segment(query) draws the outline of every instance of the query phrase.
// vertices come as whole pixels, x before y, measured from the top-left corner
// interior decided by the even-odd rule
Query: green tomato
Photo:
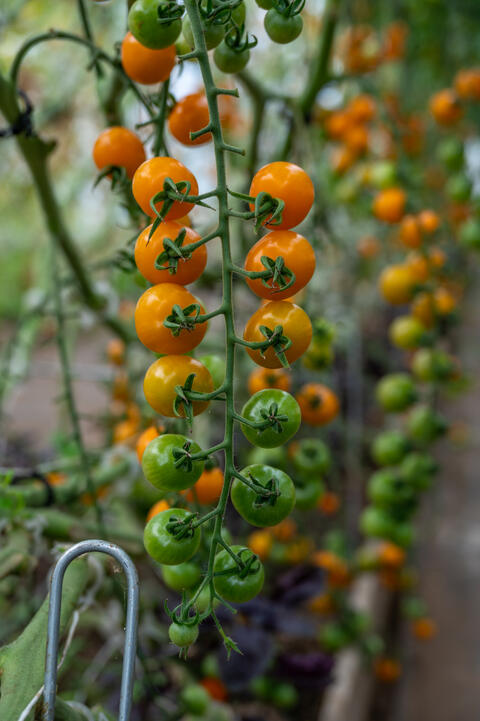
[[[220,675],[220,668],[218,659],[214,653],[211,653],[204,657],[201,663],[201,672],[203,676],[218,678]]]
[[[314,508],[324,492],[324,485],[319,478],[312,477],[308,479],[296,480],[295,485],[296,498],[295,505],[298,510],[308,510]]]
[[[413,316],[406,315],[397,317],[391,324],[389,328],[389,336],[392,344],[402,349],[415,349],[422,343],[426,330],[422,322]]]
[[[184,625],[186,624],[180,624],[174,621],[169,626],[168,632],[171,642],[180,648],[187,648],[197,640],[199,631],[198,624]]]
[[[413,508],[415,504],[417,494],[415,488],[396,470],[387,468],[378,471],[372,475],[368,483],[367,492],[368,497],[373,504],[377,507],[389,509],[401,506],[408,508]]]
[[[274,42],[281,44],[286,44],[291,42],[299,36],[303,28],[303,20],[299,14],[288,16],[279,12],[274,6],[267,11],[264,20],[264,26],[267,33]]]
[[[331,465],[331,454],[329,448],[322,440],[313,438],[301,439],[295,446],[293,458],[293,462],[296,468],[304,473],[308,473],[321,474],[327,472]]]
[[[371,453],[374,460],[379,466],[388,466],[395,465],[400,462],[409,450],[410,444],[406,436],[401,431],[393,430],[391,431],[386,431],[380,434],[375,438],[371,448]]]
[[[415,354],[412,360],[411,368],[415,376],[421,380],[427,382],[448,380],[453,375],[455,368],[454,362],[450,356],[442,350],[427,348],[421,348]]]
[[[282,682],[280,683],[275,683],[273,686],[271,699],[274,705],[283,709],[290,709],[297,705],[299,699],[297,690],[293,684]]]
[[[273,6],[273,0],[255,0],[257,6],[261,8],[262,9],[268,10],[272,8]]]
[[[225,600],[234,603],[241,603],[249,601],[259,594],[264,584],[264,570],[263,565],[256,555],[249,549],[238,544],[230,547],[234,553],[238,555],[243,563],[244,567],[240,568],[230,554],[224,549],[216,556],[214,564],[214,573],[219,575],[214,575],[214,584],[216,592]]]
[[[396,524],[391,537],[390,540],[397,545],[403,548],[409,547],[412,543],[414,539],[414,530],[411,524],[406,522]]]
[[[241,472],[246,478],[268,490],[278,493],[276,497],[262,496],[237,478],[233,482],[231,492],[231,500],[238,513],[251,525],[263,527],[276,525],[289,515],[295,504],[295,487],[289,476],[281,470],[265,465],[251,465],[244,468]]]
[[[407,427],[409,434],[414,441],[419,444],[427,444],[433,442],[446,433],[448,426],[447,421],[430,407],[426,405],[422,405],[413,409],[409,414],[407,423]]]
[[[369,170],[369,179],[371,184],[378,189],[385,189],[393,185],[397,182],[397,173],[395,164],[390,161],[377,161],[379,162],[372,163]]]
[[[285,471],[287,464],[287,455],[285,447],[281,447],[266,449],[258,447],[254,447],[248,451],[248,455],[247,456],[249,465],[264,464],[280,468]]]
[[[319,639],[324,649],[328,652],[333,653],[338,651],[350,643],[350,639],[349,634],[337,622],[324,625],[320,632]]]
[[[162,566],[162,577],[166,585],[173,590],[178,591],[182,591],[191,587],[198,583],[201,576],[201,568],[195,563],[191,561],[187,561],[178,565]]]
[[[277,389],[264,389],[251,396],[242,409],[242,416],[252,423],[259,424],[272,421],[266,428],[253,428],[245,424],[241,425],[242,430],[247,439],[254,445],[266,448],[271,448],[284,445],[299,429],[301,421],[301,413],[300,406],[292,395],[285,391]]]
[[[190,469],[184,464],[180,467],[175,467],[176,460],[174,456],[174,451],[186,448],[190,454],[199,453],[201,449],[198,444],[179,434],[164,434],[157,437],[150,442],[144,452],[142,459],[142,466],[145,477],[152,485],[164,492],[169,491],[180,491],[192,487],[199,478],[204,469],[204,460],[192,460]]]
[[[469,178],[463,173],[459,173],[451,177],[450,177],[445,186],[445,192],[452,201],[459,203],[463,203],[469,200],[472,188],[472,184]]]
[[[201,538],[201,533],[199,528],[194,529],[193,533],[180,538],[175,536],[167,527],[171,519],[182,521],[194,516],[185,509],[175,508],[170,508],[154,516],[147,524],[144,531],[144,544],[148,554],[158,563],[166,565],[178,565],[190,559],[198,550]]]
[[[210,702],[210,696],[207,690],[201,685],[192,683],[183,688],[180,693],[180,699],[189,712],[195,715],[200,715],[206,712]]]
[[[223,40],[214,51],[214,61],[219,70],[225,73],[235,73],[245,68],[249,61],[250,57],[250,51],[248,48],[241,51],[240,52],[232,48]]]
[[[211,374],[215,389],[219,388],[223,384],[225,377],[225,372],[226,368],[224,358],[218,355],[212,354],[201,356],[199,359]]]
[[[462,224],[459,235],[459,239],[461,244],[468,249],[480,250],[480,220],[473,217],[467,220]]]
[[[194,606],[196,611],[199,613],[205,613],[210,606],[211,598],[210,588],[208,584],[202,588],[196,599]],[[215,608],[219,603],[218,599],[214,598],[212,603],[212,607]],[[196,589],[191,590],[191,598],[196,594]]]
[[[224,38],[226,29],[225,25],[208,23],[203,23],[204,34],[207,50],[210,50],[217,47]],[[191,48],[194,48],[195,43],[189,17],[185,16],[182,27],[183,35],[186,41]]]
[[[438,146],[437,151],[437,158],[442,163],[451,171],[456,171],[460,170],[464,162],[464,147],[462,141],[455,137],[445,138]]]
[[[395,373],[384,376],[377,385],[376,392],[376,396],[379,403],[386,411],[393,412],[403,411],[415,401],[417,397],[417,393],[412,378],[407,373]]]
[[[400,465],[399,470],[403,477],[418,490],[425,490],[430,487],[433,478],[438,469],[438,465],[430,454],[422,452],[414,452],[407,454]]]
[[[250,684],[250,689],[253,694],[258,698],[264,701],[270,700],[273,693],[273,689],[274,685],[272,681],[268,678],[264,676],[258,676],[253,679]]]
[[[360,516],[360,527],[362,531],[366,536],[378,538],[390,539],[395,529],[395,523],[394,519],[382,509],[374,507],[367,507]]]
[[[174,44],[182,29],[182,24],[180,19],[176,19],[171,22],[165,23],[160,23],[158,11],[168,4],[157,0],[135,0],[129,11],[128,18],[128,25],[130,30],[139,43],[148,48],[153,49],[161,49]]]

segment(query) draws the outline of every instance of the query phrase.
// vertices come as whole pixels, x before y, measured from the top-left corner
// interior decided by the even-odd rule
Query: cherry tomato
[[[149,511],[146,519],[147,523],[156,515],[160,513],[165,510],[168,510],[170,507],[170,503],[164,499],[161,499],[152,506]]]
[[[425,490],[430,487],[432,479],[438,470],[438,465],[430,454],[423,452],[411,452],[404,457],[399,469],[402,476],[410,483],[420,490]]]
[[[211,133],[207,133],[192,140],[190,134],[207,126],[210,120],[207,100],[204,92],[199,92],[186,96],[176,103],[171,112],[168,119],[168,126],[171,134],[181,143],[188,146],[201,145],[209,142],[213,139]]]
[[[200,313],[205,313],[204,309],[196,298],[187,290],[183,286],[172,283],[160,283],[146,290],[138,300],[135,312],[135,328],[140,341],[148,348],[155,352],[165,354],[183,354],[193,349],[202,341],[207,329],[207,322],[195,324],[192,329],[188,326],[184,327],[175,335],[173,329],[168,328],[164,324],[168,317],[171,316],[173,307],[178,304],[182,310],[194,304],[200,305]],[[195,310],[191,316],[195,317]]]
[[[264,570],[263,565],[257,557],[248,548],[233,544],[231,549],[240,559],[244,565],[240,568],[230,554],[224,549],[217,554],[214,564],[214,573],[219,575],[214,575],[214,586],[217,593],[225,600],[234,603],[241,603],[249,601],[260,593],[264,582]]]
[[[395,430],[381,432],[373,441],[371,449],[371,454],[375,462],[381,466],[391,466],[399,464],[410,449],[410,443],[407,437],[401,431]]]
[[[242,415],[246,420],[256,424],[261,423],[271,418],[274,424],[264,428],[253,428],[246,424],[241,425],[242,430],[247,439],[254,445],[264,448],[271,448],[283,445],[298,431],[301,421],[301,412],[297,401],[286,391],[274,389],[261,390],[249,398],[242,410]],[[284,416],[284,421],[280,418]]]
[[[462,172],[449,178],[445,186],[445,191],[448,197],[453,201],[457,203],[463,203],[468,201],[470,197],[472,189],[472,183],[465,173]]]
[[[338,415],[339,409],[339,401],[337,396],[330,388],[318,383],[310,383],[303,386],[297,394],[296,399],[300,406],[303,420],[308,424],[314,426],[319,426],[324,425],[330,422]]]
[[[168,282],[183,285],[188,285],[198,279],[204,271],[207,260],[207,252],[206,245],[202,245],[195,249],[190,258],[178,260],[177,264],[173,266],[171,257],[162,263],[162,269],[156,267],[155,263],[158,256],[164,252],[164,240],[168,238],[174,242],[181,232],[185,231],[185,236],[182,246],[186,246],[199,240],[200,236],[194,230],[175,221],[167,221],[159,224],[150,238],[151,225],[145,228],[138,237],[135,247],[135,262],[140,273],[152,284],[164,283]]]
[[[248,380],[248,391],[250,395],[253,395],[259,391],[270,388],[279,389],[285,391],[289,391],[291,385],[290,374],[286,369],[267,369],[259,367],[253,370],[250,374]]]
[[[425,336],[426,329],[419,319],[412,316],[407,315],[397,317],[390,326],[389,331],[389,336],[393,345],[403,349],[413,349],[418,348]]]
[[[144,46],[138,42],[131,32],[127,32],[123,40],[121,48],[121,59],[123,68],[127,76],[133,80],[145,85],[150,85],[162,82],[168,79],[175,64],[176,54],[175,46],[173,44],[161,50],[152,50]]]
[[[197,501],[200,505],[211,505],[217,502],[223,489],[224,479],[224,474],[220,468],[216,467],[204,470],[193,487],[185,496],[189,502]]]
[[[290,709],[297,705],[299,700],[299,695],[294,685],[286,682],[279,683],[274,683],[272,690],[272,701],[275,706],[282,709]]]
[[[197,551],[200,544],[201,534],[199,528],[194,529],[191,535],[187,535],[181,538],[175,536],[167,527],[171,519],[182,521],[189,519],[193,515],[182,508],[170,508],[154,516],[145,527],[144,536],[144,544],[148,554],[158,563],[166,565],[177,565],[189,560]]]
[[[250,51],[248,48],[238,51],[227,44],[224,39],[214,50],[214,61],[219,70],[227,74],[239,72],[241,70],[248,64],[250,57]]]
[[[321,474],[327,472],[331,465],[331,454],[329,448],[322,440],[314,438],[306,438],[296,442],[289,447],[292,451],[293,462],[297,469],[306,474]]]
[[[450,171],[458,171],[463,166],[464,158],[464,147],[463,142],[458,138],[453,136],[444,139],[437,145],[437,157]]]
[[[373,213],[378,219],[390,224],[394,224],[400,222],[404,214],[406,199],[405,191],[397,187],[389,187],[377,193],[373,202]]]
[[[208,50],[210,50],[217,47],[224,38],[226,29],[225,25],[212,23],[203,23],[203,28],[206,45]],[[195,44],[189,16],[185,16],[183,20],[182,31],[187,44],[192,48],[194,48]]]
[[[105,129],[98,137],[93,148],[93,159],[98,169],[101,170],[111,165],[125,168],[126,173],[129,178],[132,178],[136,170],[145,160],[145,151],[142,143],[139,137],[127,128],[119,126],[116,126]]]
[[[480,250],[480,221],[476,218],[473,217],[468,219],[465,223],[463,223],[460,230],[459,239],[462,245],[468,249],[476,250]]]
[[[244,468],[241,472],[246,478],[270,491],[274,491],[278,496],[266,496],[262,497],[261,493],[254,490],[237,478],[233,482],[231,492],[231,500],[238,513],[251,525],[262,527],[275,526],[290,514],[295,504],[295,487],[289,476],[281,470],[265,465],[251,465]]]
[[[282,221],[278,224],[271,225],[272,229],[277,230],[289,229],[298,225],[306,216],[312,207],[314,199],[314,187],[312,181],[304,170],[291,162],[277,161],[264,166],[256,173],[251,184],[249,194],[254,197],[263,191],[275,198],[283,200],[285,204],[282,214]],[[254,210],[253,203],[249,209]]]
[[[409,435],[417,445],[424,445],[429,444],[436,440],[446,433],[448,426],[447,421],[430,407],[426,405],[422,405],[413,409],[409,414],[407,422],[407,428]]]
[[[228,690],[224,683],[220,679],[215,676],[205,676],[200,682],[202,686],[206,689],[210,697],[215,700],[223,702],[228,699]]]
[[[137,441],[136,445],[136,449],[137,457],[140,463],[141,463],[144,452],[149,443],[159,435],[159,432],[156,426],[152,425],[142,432]]]
[[[159,14],[159,10],[164,3],[157,0],[135,0],[128,13],[128,25],[130,30],[139,43],[148,48],[156,50],[165,48],[174,44],[180,33],[182,28],[181,20],[178,18],[166,23],[160,22]]]
[[[449,355],[440,349],[420,348],[415,354],[412,360],[411,369],[415,376],[421,380],[427,382],[447,380],[453,376],[455,371],[455,360]]]
[[[199,480],[204,468],[204,460],[194,460],[189,463],[190,469],[185,464],[176,468],[176,461],[175,452],[184,448],[191,454],[200,453],[201,449],[197,443],[188,439],[184,436],[177,434],[165,434],[152,440],[147,447],[143,455],[142,466],[145,477],[152,485],[164,492],[173,491],[180,491],[191,487]]]
[[[378,471],[372,475],[368,482],[367,493],[369,499],[377,508],[384,508],[388,511],[394,512],[406,507],[410,512],[414,508],[417,495],[416,490],[394,469],[385,468]]]
[[[223,384],[225,377],[225,361],[223,357],[213,354],[200,356],[199,359],[204,365],[210,373],[212,377],[215,389],[219,388]]]
[[[178,160],[168,157],[154,157],[144,162],[137,170],[133,178],[132,191],[135,199],[145,213],[153,218],[154,214],[150,206],[150,202],[153,197],[164,189],[164,181],[168,178],[172,179],[174,183],[189,182],[190,186],[189,194],[197,195],[198,191],[198,184],[193,174]],[[168,220],[176,220],[190,212],[194,204],[175,200],[167,213]],[[159,201],[156,205],[158,212],[162,210],[163,201]]]
[[[275,42],[281,44],[289,43],[296,39],[302,31],[303,27],[303,20],[299,14],[288,16],[279,12],[274,6],[266,14],[264,20],[265,29],[269,37]]]
[[[192,390],[204,393],[209,393],[213,391],[213,382],[209,372],[199,361],[189,356],[169,355],[159,359],[152,364],[147,371],[144,381],[144,391],[147,402],[157,412],[168,417],[175,417],[174,404],[177,397],[175,386],[179,385],[183,387],[187,379],[191,374],[195,374]],[[205,411],[210,402],[194,400],[192,404],[193,415],[197,415]],[[179,411],[183,418],[185,414],[183,407]]]
[[[187,648],[197,641],[199,631],[198,624],[190,624],[188,625],[176,623],[175,621],[170,624],[168,631],[169,637],[172,643],[180,648]]]
[[[307,479],[296,479],[295,486],[295,506],[300,510],[309,510],[314,508],[324,492],[324,485],[320,479],[313,476]]]
[[[201,577],[201,568],[195,563],[191,561],[187,561],[178,565],[164,566],[162,568],[162,577],[165,584],[174,591],[181,591],[190,588],[198,583]]]
[[[404,265],[390,265],[385,268],[380,276],[379,283],[379,289],[385,299],[390,303],[394,305],[401,305],[410,301],[412,297],[415,284],[415,280],[410,269]]]
[[[315,253],[309,242],[301,235],[293,231],[272,231],[259,240],[250,250],[246,258],[245,265],[245,270],[256,272],[266,270],[261,261],[264,256],[274,261],[281,256],[287,268],[295,274],[295,282],[285,290],[280,290],[277,282],[273,282],[272,278],[266,280],[267,285],[263,284],[262,279],[246,279],[247,284],[254,293],[260,297],[276,301],[293,296],[309,283],[315,269]],[[289,278],[285,277],[287,283]]]
[[[393,412],[403,411],[415,401],[417,397],[417,393],[412,378],[407,373],[395,373],[388,375],[381,379],[377,385],[376,392],[377,401],[386,411]]]
[[[370,537],[377,537],[389,539],[392,539],[395,532],[395,520],[385,510],[373,507],[367,507],[363,512],[360,518],[360,527],[363,533]]]
[[[283,335],[292,341],[292,345],[284,352],[289,363],[293,363],[297,359],[306,351],[310,343],[313,331],[309,317],[298,305],[285,301],[274,301],[260,307],[251,317],[245,326],[244,339],[250,342],[258,342],[266,340],[260,329],[263,325],[273,332],[278,325],[283,327]],[[247,348],[248,355],[259,365],[268,368],[280,368],[282,364],[272,347],[268,347],[263,353],[259,350]]]
[[[206,712],[210,702],[210,696],[207,690],[202,685],[190,683],[181,690],[180,697],[188,712],[189,712],[195,716],[202,716]]]

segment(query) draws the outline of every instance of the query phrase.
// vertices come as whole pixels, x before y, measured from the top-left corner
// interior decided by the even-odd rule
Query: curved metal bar
[[[124,659],[122,673],[120,703],[118,721],[129,721],[131,712],[133,679],[135,664],[138,615],[138,576],[135,566],[129,556],[122,549],[115,545],[101,540],[85,540],[71,547],[61,556],[56,565],[51,578],[44,685],[44,703],[42,721],[53,721],[55,708],[56,693],[60,616],[63,580],[66,569],[71,562],[81,555],[92,552],[106,553],[116,559],[124,570],[127,580],[127,603],[124,650]]]

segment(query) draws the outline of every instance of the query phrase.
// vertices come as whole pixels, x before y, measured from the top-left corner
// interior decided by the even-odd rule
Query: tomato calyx
[[[277,479],[273,477],[269,479],[263,484],[258,481],[250,472],[247,477],[237,472],[234,476],[250,488],[256,493],[254,504],[257,508],[264,505],[275,505],[277,499],[280,495]],[[240,556],[238,561],[240,564]]]
[[[108,165],[103,168],[97,176],[93,187],[95,188],[103,179],[107,177],[111,178],[111,185],[112,191],[121,192],[130,187],[131,185],[131,181],[128,177],[126,170],[123,166],[113,165]]]
[[[174,515],[170,517],[166,525],[166,530],[178,540],[193,537],[196,527],[194,524],[198,514],[192,513],[183,519],[181,519]]]
[[[187,472],[191,472],[193,468],[193,464],[194,460],[198,460],[195,457],[196,454],[191,454],[190,449],[193,443],[189,440],[187,440],[182,448],[174,448],[172,451],[172,455],[173,455],[175,468],[179,469],[183,469]]]
[[[188,250],[188,247],[182,248],[186,235],[186,228],[182,229],[174,240],[167,238],[163,238],[163,243],[164,251],[158,255],[155,261],[154,266],[156,270],[168,270],[171,275],[175,275],[178,268],[178,262],[181,260],[186,260],[190,259],[192,255],[192,251]],[[147,246],[150,241],[151,234],[147,241]]]
[[[254,207],[253,216],[256,220],[255,225],[256,230],[258,230],[268,222],[268,226],[273,226],[280,225],[282,221],[282,214],[286,203],[281,199],[273,197],[265,191],[261,191],[256,197]]]
[[[211,0],[207,0],[204,7],[200,2],[199,7],[199,12],[202,18],[207,25],[225,25],[231,21],[233,10],[240,6],[243,0],[235,0],[231,1],[227,0],[221,0],[215,3]]]
[[[196,325],[205,321],[201,315],[201,308],[198,303],[194,303],[182,309],[178,304],[173,305],[171,314],[167,316],[163,324],[167,328],[171,330],[173,336],[177,337],[182,330],[193,331]]]
[[[164,179],[163,189],[154,195],[150,200],[149,204],[155,216],[150,232],[149,237],[150,239],[160,223],[164,222],[166,216],[175,202],[186,202],[191,203],[214,210],[214,209],[203,201],[201,197],[209,197],[213,194],[208,192],[205,196],[190,195],[191,185],[190,181],[180,181],[176,183],[169,177]],[[161,212],[156,208],[156,204],[162,202]]]
[[[279,14],[288,17],[293,17],[301,13],[304,8],[306,0],[274,0],[273,7]]]
[[[175,0],[166,0],[168,1],[159,3],[157,10],[157,18],[159,23],[169,25],[183,16],[184,12],[184,7],[175,2]]]
[[[278,292],[283,291],[291,287],[296,282],[296,275],[285,264],[283,256],[279,256],[274,260],[268,256],[262,256],[260,260],[266,271],[254,271],[242,270],[241,274],[248,278],[253,280],[257,279],[261,279],[264,286],[273,292]]]
[[[284,367],[289,367],[288,361],[285,355],[285,351],[292,345],[292,341],[288,337],[283,334],[283,326],[279,325],[272,329],[262,325],[259,329],[262,334],[267,340],[258,347],[263,358],[266,350],[271,346]]]

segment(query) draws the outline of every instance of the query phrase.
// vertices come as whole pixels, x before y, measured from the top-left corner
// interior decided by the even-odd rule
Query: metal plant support
[[[60,615],[63,581],[65,572],[69,564],[78,557],[87,553],[98,552],[110,555],[123,567],[127,580],[127,603],[125,633],[124,653],[118,721],[129,721],[131,711],[133,682],[136,652],[138,613],[138,576],[135,566],[129,556],[122,549],[115,545],[101,540],[85,540],[71,547],[61,556],[56,565],[51,578],[44,686],[44,704],[42,721],[53,721],[54,717],[56,694]]]

